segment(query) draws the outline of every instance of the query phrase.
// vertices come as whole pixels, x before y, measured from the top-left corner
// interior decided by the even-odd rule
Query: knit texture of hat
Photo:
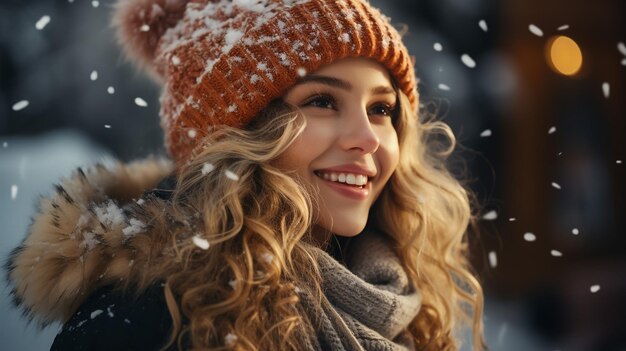
[[[243,127],[273,100],[283,95],[299,78],[341,58],[362,57],[374,59],[387,68],[399,87],[409,98],[412,107],[416,112],[418,99],[413,63],[397,31],[386,17],[364,0],[222,0],[120,0],[117,4],[114,20],[120,42],[126,53],[163,85],[161,97],[161,122],[166,138],[166,147],[175,161],[180,164],[190,158],[192,152],[213,127],[221,125]]]

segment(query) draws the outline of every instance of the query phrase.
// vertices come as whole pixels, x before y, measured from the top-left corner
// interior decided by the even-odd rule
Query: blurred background
[[[451,126],[461,144],[450,165],[476,193],[481,205],[481,237],[472,239],[473,258],[486,291],[485,332],[491,350],[626,350],[626,187],[625,183],[626,139],[626,2],[619,0],[576,1],[567,0],[371,0],[400,27],[406,26],[405,40],[416,60],[423,111],[437,115]],[[2,0],[0,8],[0,257],[4,260],[23,237],[39,196],[48,192],[59,177],[67,175],[75,168],[115,158],[126,161],[164,152],[158,120],[158,88],[122,59],[109,23],[113,0]],[[0,298],[0,337],[3,350],[47,350],[60,326],[54,325],[41,331],[34,325],[29,325],[11,305],[5,287]]]

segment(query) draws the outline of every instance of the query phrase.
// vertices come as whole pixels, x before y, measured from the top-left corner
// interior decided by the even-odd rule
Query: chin
[[[355,231],[357,232],[352,231],[348,232],[339,231],[335,231],[334,233],[336,236],[345,237],[355,237],[361,233],[362,231],[362,230],[360,231]]]
[[[327,230],[338,236],[347,237],[352,237],[356,236],[362,232],[365,228],[366,222],[358,223],[337,223],[330,229],[324,225],[321,225]]]

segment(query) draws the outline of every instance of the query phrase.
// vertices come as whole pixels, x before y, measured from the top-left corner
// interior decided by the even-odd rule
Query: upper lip
[[[359,174],[365,175],[371,178],[376,175],[376,171],[367,168],[356,164],[343,164],[345,165],[340,165],[332,167],[316,170],[319,172],[348,173]]]

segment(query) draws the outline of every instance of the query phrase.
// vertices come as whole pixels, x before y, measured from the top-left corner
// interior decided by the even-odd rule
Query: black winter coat
[[[113,290],[111,286],[105,287],[94,293],[83,303],[70,320],[65,323],[61,331],[56,337],[50,351],[93,351],[118,350],[122,351],[155,350],[161,350],[169,339],[172,325],[171,317],[166,305],[163,289],[163,283],[159,282],[153,285],[137,298]],[[143,195],[156,197],[163,200],[168,201],[175,186],[175,177],[166,177],[155,189]],[[177,350],[176,343],[167,350]]]
[[[136,300],[130,295],[112,291],[109,287],[102,289],[91,295],[81,306],[71,319],[65,323],[61,331],[56,337],[50,351],[76,351],[83,350],[87,351],[112,350],[128,351],[147,350],[160,350],[168,340],[172,324],[171,318],[165,302],[162,285],[160,283],[152,286]]]

